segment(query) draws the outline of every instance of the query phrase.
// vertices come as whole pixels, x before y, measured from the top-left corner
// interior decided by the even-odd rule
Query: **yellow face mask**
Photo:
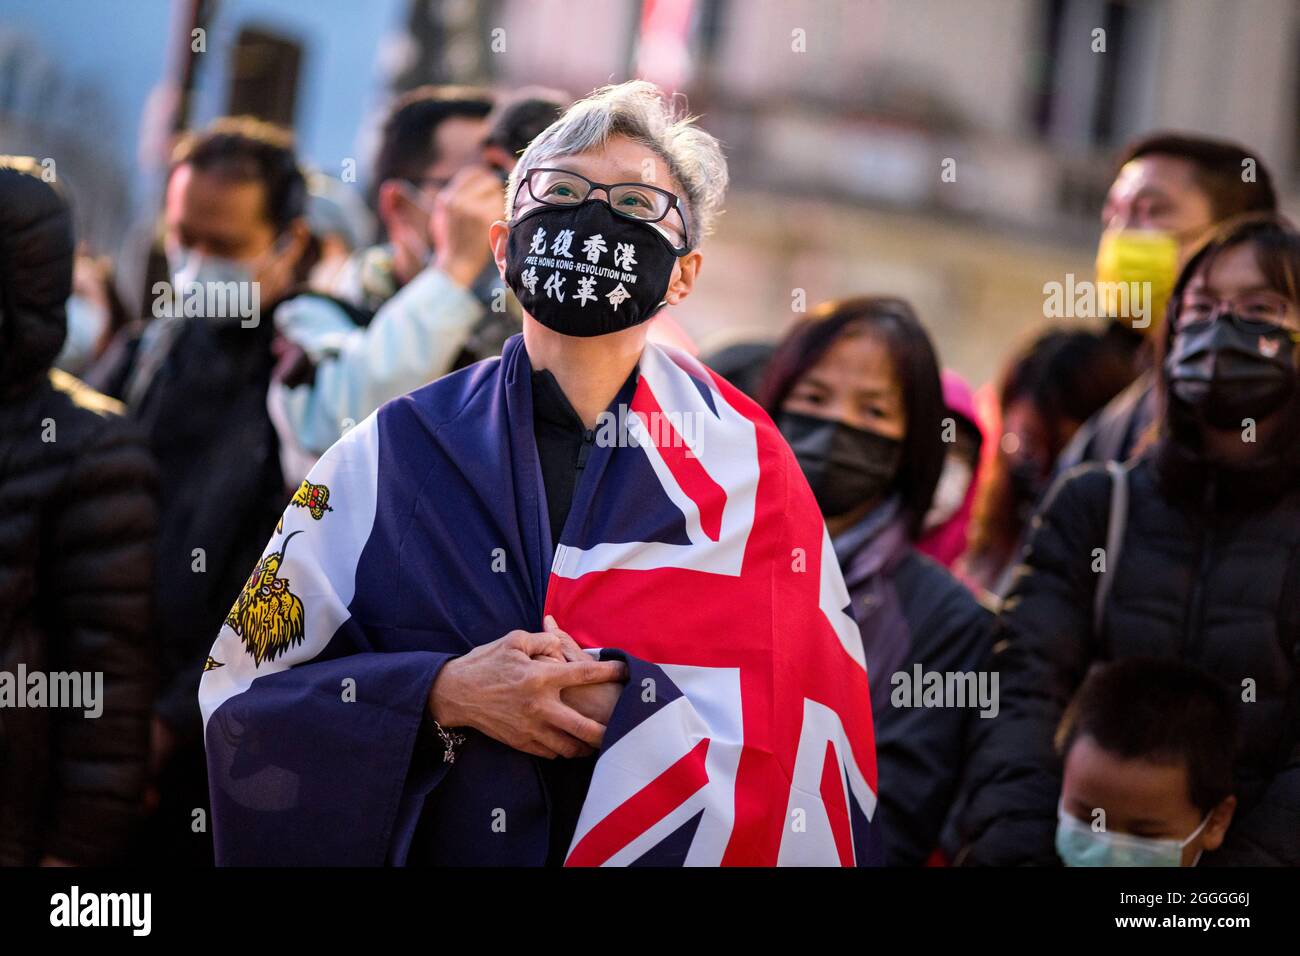
[[[1166,307],[1178,274],[1178,244],[1171,233],[1157,230],[1126,230],[1103,233],[1099,247],[1096,264],[1099,303],[1110,317],[1125,321],[1145,335],[1153,335],[1162,325]]]

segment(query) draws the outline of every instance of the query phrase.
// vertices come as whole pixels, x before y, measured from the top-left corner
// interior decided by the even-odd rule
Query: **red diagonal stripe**
[[[705,760],[709,742],[706,738],[664,772],[616,808],[590,830],[572,851],[566,861],[565,866],[599,866],[679,806],[708,782]]]
[[[853,851],[850,818],[844,791],[845,786],[833,742],[828,740],[824,760],[820,791],[842,867],[851,867],[855,865]]]
[[[697,457],[687,453],[690,449],[662,410],[644,377],[635,391],[630,409],[638,415],[668,468],[684,492],[696,505],[699,511],[701,528],[713,542],[719,540],[722,514],[726,503],[726,492],[707,472]]]

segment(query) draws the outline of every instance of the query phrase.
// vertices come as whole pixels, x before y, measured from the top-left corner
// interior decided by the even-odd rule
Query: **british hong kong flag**
[[[613,482],[640,490],[635,498],[681,516],[669,528],[657,521],[645,536],[626,533],[641,519],[596,504],[581,527],[567,526],[553,563],[545,608],[585,647],[616,647],[635,658],[628,689],[615,710],[567,862],[569,866],[645,862],[700,864],[843,864],[870,862],[876,781],[869,695],[858,628],[846,612],[848,598],[820,513],[783,440],[766,416],[734,388],[682,353],[647,348],[626,429],[645,457],[617,456],[607,465]]]
[[[429,686],[444,661],[517,628],[537,631],[548,613],[591,654],[628,661],[629,680],[613,711],[566,861],[567,865],[860,865],[880,862],[872,718],[861,640],[820,513],[791,453],[767,416],[755,404],[684,352],[651,344],[600,426],[559,542],[552,544],[532,427],[531,366],[519,336],[494,360],[482,363],[385,406],[331,449],[304,483],[212,648],[201,688],[219,863],[404,863],[414,836],[441,863],[534,863],[546,858],[545,798],[533,758],[473,733],[454,764],[422,768],[417,738]],[[516,822],[497,833],[480,826],[495,811]],[[339,683],[351,678],[356,699],[339,705]]]

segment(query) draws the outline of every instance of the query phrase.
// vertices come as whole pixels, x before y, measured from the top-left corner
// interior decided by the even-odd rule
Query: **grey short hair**
[[[671,176],[684,188],[689,238],[692,248],[711,232],[722,205],[728,182],[727,164],[719,140],[695,125],[696,118],[664,97],[658,87],[648,81],[636,80],[599,88],[571,106],[527,147],[509,178],[506,199],[506,216],[512,215],[517,187],[530,169],[543,166],[555,158],[583,153],[603,146],[612,136],[623,136],[645,145],[663,159]]]

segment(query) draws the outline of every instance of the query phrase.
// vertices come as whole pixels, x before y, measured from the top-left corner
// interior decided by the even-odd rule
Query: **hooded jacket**
[[[30,865],[49,855],[75,864],[103,864],[119,859],[144,786],[153,679],[148,634],[152,548],[156,520],[153,465],[138,434],[122,416],[120,406],[51,366],[66,336],[64,305],[70,293],[73,263],[72,223],[68,206],[28,160],[0,159],[0,675],[13,699],[0,692],[0,865]],[[54,674],[103,674],[98,695],[92,678],[83,688],[99,700],[79,706],[28,706],[33,675],[43,675],[52,690]]]

